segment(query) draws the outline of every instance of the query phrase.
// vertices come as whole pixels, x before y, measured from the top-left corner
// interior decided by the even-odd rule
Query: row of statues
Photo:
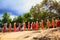
[[[42,19],[41,22],[35,21],[37,22],[31,22],[33,23],[28,22],[28,26],[24,21],[23,27],[25,28],[23,29],[25,32],[26,28],[26,24],[28,27],[27,29],[29,30],[27,31],[31,30],[32,27],[32,30],[38,30],[39,24],[40,24],[42,31],[44,28],[44,21]],[[47,26],[48,30],[50,27],[50,25],[52,23],[52,28],[56,27],[55,26],[55,23],[57,27],[57,24],[58,20],[56,20],[52,19],[52,21],[50,24],[50,22],[48,18],[46,24],[47,22]],[[11,32],[12,24],[10,22],[9,26],[8,31]],[[19,23],[18,26],[18,31],[22,30],[21,29],[21,23]],[[16,32],[17,26],[16,28],[16,23],[14,23],[14,32]],[[4,32],[6,32],[6,24],[4,24],[3,29]]]

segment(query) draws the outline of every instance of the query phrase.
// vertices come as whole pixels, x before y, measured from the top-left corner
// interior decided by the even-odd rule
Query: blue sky
[[[3,12],[7,11],[10,15],[15,15],[16,16],[21,15],[26,12],[29,12],[30,8],[38,3],[39,3],[43,0],[0,0],[0,15],[4,13]]]
[[[41,0],[0,0],[0,18],[4,12],[7,11],[11,16],[11,18],[14,18],[16,16],[21,15],[26,12],[29,12],[30,8],[35,5],[40,3],[41,2],[43,1]]]

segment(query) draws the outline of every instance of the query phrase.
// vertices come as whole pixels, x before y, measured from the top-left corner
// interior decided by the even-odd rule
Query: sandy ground
[[[0,33],[0,40],[30,40],[34,37],[40,34],[42,31],[41,30],[39,31],[27,31],[15,32],[4,33]]]
[[[49,39],[47,39],[49,37],[50,39],[51,37],[54,38],[51,36],[54,36],[57,40],[57,37],[60,37],[60,32],[58,31],[52,30],[48,29],[50,30],[44,30],[32,31],[25,31],[13,32],[1,33],[0,34],[0,40],[45,40],[44,37],[47,40]],[[58,40],[60,40],[59,38]],[[52,40],[53,40],[53,39],[52,39]]]

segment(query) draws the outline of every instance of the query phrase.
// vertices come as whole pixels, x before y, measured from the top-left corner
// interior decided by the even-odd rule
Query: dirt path
[[[23,31],[21,32],[17,32],[5,33],[0,33],[0,40],[24,40],[31,37],[36,36],[36,35],[41,33],[41,31]]]
[[[48,37],[48,39],[51,38],[56,38],[57,40],[57,36],[59,39],[60,35],[60,32],[56,31],[56,29],[50,30],[51,29],[47,30],[43,30],[33,31],[26,31],[14,32],[4,33],[0,33],[0,40],[40,40],[38,39],[42,40],[40,39],[45,40],[46,39],[47,40]],[[55,37],[52,37],[53,36]]]

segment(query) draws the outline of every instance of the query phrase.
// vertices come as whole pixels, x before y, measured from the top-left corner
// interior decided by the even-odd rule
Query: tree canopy
[[[60,13],[60,3],[55,0],[43,0],[40,4],[36,4],[36,5],[31,7],[30,12],[27,12],[22,15],[16,17],[12,20],[10,17],[9,13],[8,12],[4,12],[3,17],[2,15],[2,20],[0,20],[2,23],[12,23],[16,22],[17,23],[30,22],[35,21],[39,21],[43,19],[44,20],[50,19],[51,21],[52,18],[57,19],[59,19],[60,15],[59,17]]]

